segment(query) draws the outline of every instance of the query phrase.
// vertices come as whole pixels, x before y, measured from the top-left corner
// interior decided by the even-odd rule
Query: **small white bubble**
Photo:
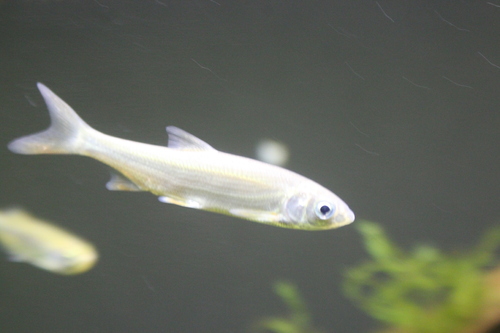
[[[256,155],[257,159],[267,163],[275,165],[282,166],[286,164],[289,158],[289,151],[286,145],[280,142],[274,140],[268,139],[260,140],[256,147]]]

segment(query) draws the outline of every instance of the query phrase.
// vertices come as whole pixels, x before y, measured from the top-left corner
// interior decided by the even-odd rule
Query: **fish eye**
[[[332,216],[335,210],[335,206],[327,202],[319,202],[316,207],[316,211],[315,212],[318,217],[319,218],[323,220],[328,219]]]

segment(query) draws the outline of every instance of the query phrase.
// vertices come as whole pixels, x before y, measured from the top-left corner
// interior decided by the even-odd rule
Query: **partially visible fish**
[[[8,210],[0,211],[0,246],[5,250],[10,261],[26,262],[45,270],[60,274],[69,275],[82,273],[92,268],[98,259],[98,254],[93,245],[86,241],[48,222],[39,219],[19,209],[12,209]]]
[[[91,157],[104,163],[119,171],[107,184],[108,190],[148,191],[159,196],[162,202],[211,211],[271,225],[304,230],[319,230],[335,228],[354,222],[354,214],[339,197],[315,182],[288,170],[251,159],[217,151],[208,144],[196,137],[176,127],[170,126],[166,128],[169,138],[168,147],[156,146],[122,139],[106,135],[95,130],[85,123],[72,108],[45,86],[38,82],[38,87],[48,107],[51,118],[51,126],[45,131],[14,140],[8,146],[11,151],[21,154],[75,154]]]

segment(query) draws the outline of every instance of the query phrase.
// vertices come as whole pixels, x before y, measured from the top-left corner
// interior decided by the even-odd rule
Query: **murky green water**
[[[475,243],[486,227],[499,222],[500,60],[498,7],[486,2],[460,2],[268,1],[111,1],[2,1],[0,10],[0,207],[23,206],[38,216],[57,222],[90,240],[98,247],[102,259],[92,271],[78,277],[60,277],[27,265],[0,260],[0,329],[4,332],[245,332],[255,319],[285,311],[271,289],[275,279],[293,280],[309,303],[317,326],[331,332],[367,332],[374,324],[342,295],[340,285],[344,269],[366,259],[359,234],[350,226],[326,232],[304,232],[276,228],[158,202],[152,194],[106,191],[109,169],[91,159],[74,156],[23,156],[10,153],[5,145],[14,138],[46,128],[50,119],[35,84],[42,81],[72,106],[92,127],[111,135],[154,144],[166,144],[165,126],[172,125],[185,129],[222,151],[253,157],[255,146],[263,137],[287,143],[291,156],[287,167],[321,183],[342,197],[359,217],[380,222],[399,244],[430,243],[447,250]]]

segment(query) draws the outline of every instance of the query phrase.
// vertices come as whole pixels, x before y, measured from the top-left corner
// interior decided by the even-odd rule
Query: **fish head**
[[[352,223],[356,217],[347,205],[337,196],[328,190],[321,188],[320,190],[304,191],[293,194],[286,202],[284,208],[284,215],[287,220],[288,227],[307,230],[317,230],[334,229]]]
[[[51,251],[34,263],[36,265],[46,270],[65,275],[79,274],[89,270],[93,267],[98,258],[97,252],[90,244],[76,244],[72,246],[64,249],[63,250],[59,249],[55,251]]]

